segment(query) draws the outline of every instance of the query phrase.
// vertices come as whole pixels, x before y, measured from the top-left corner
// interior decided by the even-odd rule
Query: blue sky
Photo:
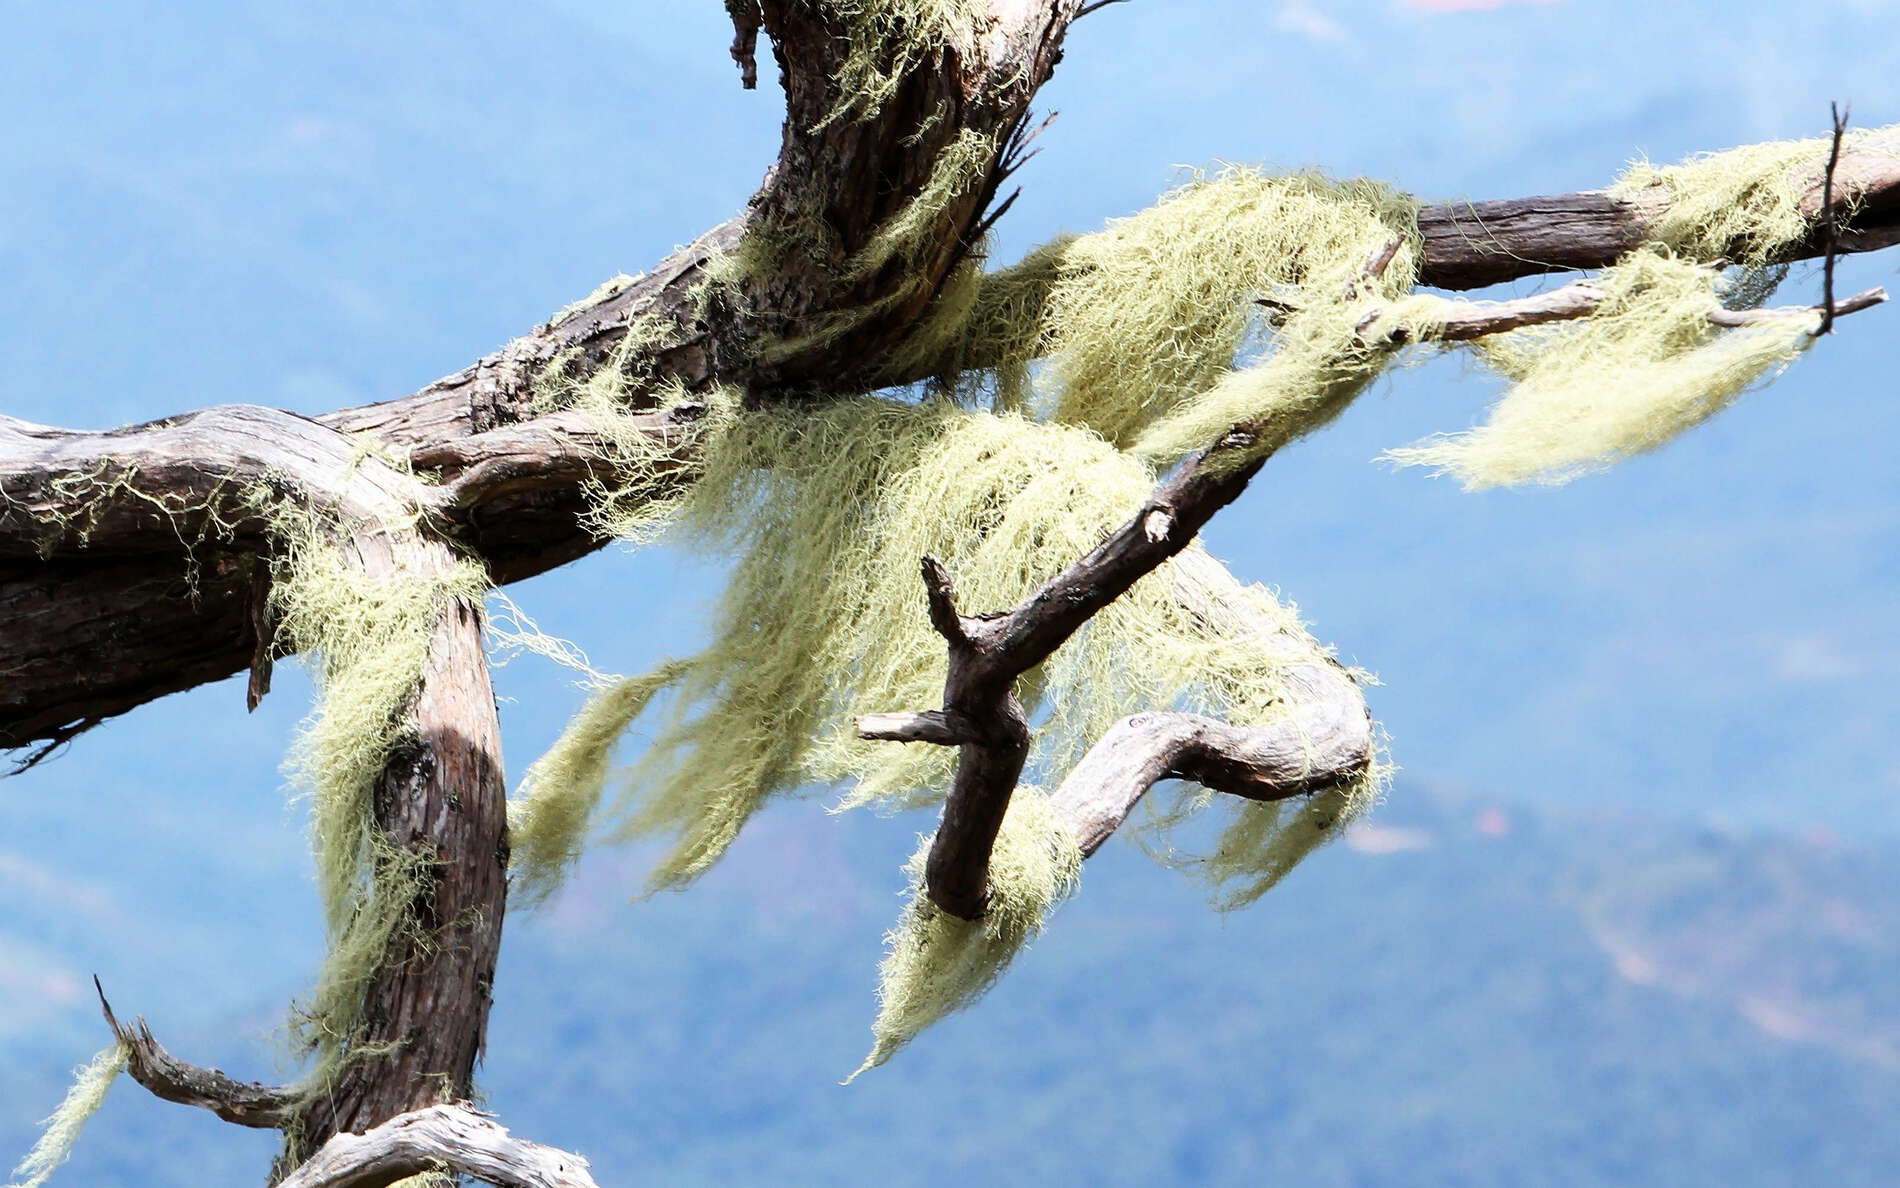
[[[0,277],[0,410],[32,420],[98,428],[222,401],[256,401],[309,412],[403,394],[495,347],[617,271],[635,271],[739,208],[773,155],[777,95],[739,91],[719,4],[480,3],[304,5],[0,0],[0,31],[18,51],[0,78]],[[1664,452],[1565,488],[1477,495],[1372,461],[1382,449],[1472,421],[1492,389],[1451,359],[1396,375],[1328,433],[1286,453],[1208,536],[1241,575],[1283,589],[1323,637],[1386,682],[1373,697],[1407,781],[1553,805],[1631,808],[1743,830],[1899,835],[1900,633],[1891,610],[1900,573],[1900,411],[1888,356],[1898,313],[1856,316],[1778,383]],[[1822,131],[1830,99],[1849,99],[1863,124],[1900,121],[1900,2],[1805,3],[1585,0],[1508,4],[1131,0],[1082,21],[1043,104],[1061,112],[999,237],[998,256],[1146,205],[1184,168],[1223,159],[1377,175],[1431,198],[1492,197],[1600,186],[1627,161]],[[112,960],[141,980],[193,961],[252,986],[296,987],[313,957],[306,856],[276,765],[306,692],[289,678],[255,716],[230,683],[171,698],[85,737],[65,758],[0,787],[0,886],[32,912],[73,912],[74,921],[0,936],[0,1044],[63,1064],[34,1034],[86,1023],[82,973]],[[611,670],[634,671],[697,630],[717,567],[661,551],[607,553],[513,591],[527,610]],[[520,661],[500,676],[510,769],[519,773],[578,702],[563,676]],[[232,955],[222,918],[234,902],[255,915],[257,946]],[[1893,256],[1848,263],[1843,285],[1894,284]],[[1785,293],[1809,301],[1819,281],[1798,269]],[[205,996],[203,1019],[228,1017],[232,999]]]

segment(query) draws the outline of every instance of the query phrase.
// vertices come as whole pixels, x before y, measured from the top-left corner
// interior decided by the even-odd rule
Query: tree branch
[[[1265,727],[1241,727],[1187,712],[1152,712],[1132,715],[1109,729],[1073,768],[1052,797],[1052,806],[1076,839],[1085,857],[1091,855],[1110,837],[1149,788],[1164,779],[1185,779],[1216,791],[1268,802],[1331,788],[1364,772],[1371,750],[1359,740],[1339,753],[1316,755],[1304,720],[1314,707],[1302,705],[1288,721]]]
[[[500,1124],[464,1105],[437,1105],[396,1116],[359,1134],[346,1132],[331,1137],[303,1164],[279,1182],[278,1188],[382,1188],[408,1177],[441,1170],[504,1188],[597,1188],[584,1157],[513,1137]]]
[[[497,581],[512,582],[569,562],[602,544],[582,524],[584,481],[607,462],[567,415],[533,418],[534,381],[557,363],[577,382],[614,360],[630,323],[670,328],[659,345],[641,354],[629,381],[636,394],[663,378],[697,389],[716,383],[762,384],[717,310],[703,320],[696,296],[709,261],[737,246],[747,219],[725,223],[642,278],[607,289],[477,363],[402,400],[334,412],[317,420],[347,436],[362,433],[426,471],[439,470],[457,483],[447,514],[457,541],[486,560]],[[29,509],[1,500],[0,561],[0,747],[55,746],[100,721],[163,695],[245,670],[253,661],[251,561],[241,539],[229,549],[202,548],[194,588],[187,586],[188,550],[150,510],[127,509],[139,551],[86,547],[71,538],[42,561],[46,512],[71,512],[72,503]],[[1473,288],[1544,271],[1602,266],[1640,242],[1663,207],[1591,193],[1426,207],[1420,214],[1424,281],[1447,288]],[[1887,131],[1846,143],[1834,172],[1843,254],[1900,244],[1900,133]],[[40,481],[20,471],[50,466],[39,454],[48,436],[82,436],[9,421],[0,428],[0,483]],[[921,378],[892,372],[853,377],[881,352],[839,342],[796,368],[854,383],[889,383]],[[1059,43],[1061,6],[1026,3],[1016,42],[1046,74]],[[181,491],[201,492],[229,476],[216,454],[185,452],[167,463]],[[113,466],[117,448],[132,448],[137,432],[91,435],[93,465]],[[1812,214],[1827,206],[1821,158],[1800,171],[1813,182]],[[1820,255],[1824,245],[1811,236],[1794,254]],[[885,147],[893,128],[858,133]],[[785,169],[767,182],[785,203]],[[189,416],[140,428],[184,425]]]
[[[1442,319],[1427,335],[1432,341],[1468,341],[1527,327],[1589,317],[1603,304],[1606,294],[1593,283],[1581,280],[1544,293],[1506,301],[1467,301],[1446,303]],[[1785,307],[1772,309],[1714,310],[1707,320],[1718,327],[1737,328],[1797,313],[1827,311],[1828,304],[1811,307]],[[1886,289],[1877,287],[1833,303],[1833,314],[1838,317],[1870,309],[1888,300]],[[1376,323],[1380,314],[1377,310],[1360,322],[1362,334]],[[1389,341],[1404,341],[1405,330],[1394,331]]]
[[[128,1047],[127,1071],[140,1085],[164,1100],[207,1109],[228,1122],[252,1128],[279,1129],[292,1117],[298,1099],[294,1089],[237,1081],[214,1069],[205,1069],[174,1058],[158,1043],[142,1017],[126,1028],[116,1017],[96,976],[94,982],[104,1016],[115,1037]]]

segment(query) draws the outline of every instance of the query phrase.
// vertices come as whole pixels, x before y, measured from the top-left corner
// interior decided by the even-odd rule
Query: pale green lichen
[[[85,1125],[101,1108],[111,1086],[126,1065],[130,1051],[122,1041],[100,1052],[90,1063],[76,1071],[73,1084],[55,1112],[44,1120],[42,1135],[30,1152],[13,1171],[16,1181],[10,1188],[40,1188],[70,1156]]]
[[[1726,408],[1747,389],[1789,365],[1812,344],[1819,314],[1800,310],[1743,327],[1723,329],[1709,319],[1724,307],[1718,278],[1707,269],[1656,249],[1634,252],[1599,276],[1605,299],[1594,315],[1573,323],[1522,330],[1488,339],[1476,349],[1487,364],[1514,383],[1481,427],[1388,453],[1399,464],[1428,466],[1455,476],[1470,490],[1527,483],[1560,484],[1663,445]]]
[[[677,684],[688,668],[684,663],[669,663],[641,676],[625,679],[599,691],[569,724],[555,744],[524,776],[517,799],[510,803],[509,828],[515,902],[535,905],[551,894],[580,855],[588,828],[610,774],[612,748],[654,697]]]
[[[1707,263],[1725,257],[1736,263],[1759,266],[1775,261],[1787,246],[1806,237],[1818,215],[1818,205],[1804,211],[1803,202],[1809,191],[1821,185],[1831,144],[1827,138],[1760,143],[1720,152],[1699,154],[1679,164],[1659,167],[1642,160],[1632,165],[1610,189],[1611,194],[1631,201],[1668,204],[1646,230],[1650,240],[1686,257]],[[1850,149],[1874,134],[1864,131],[1847,134],[1843,146]]]
[[[407,712],[428,664],[437,622],[457,600],[478,606],[490,583],[483,568],[471,562],[456,562],[437,574],[373,573],[364,566],[345,532],[306,512],[268,503],[268,493],[259,495],[274,541],[270,602],[280,650],[304,654],[314,670],[320,697],[292,749],[287,769],[312,805],[312,840],[329,947],[309,1003],[299,1011],[296,1032],[319,1059],[310,1083],[318,1092],[343,1061],[360,1054],[362,991],[395,945],[426,947],[431,939],[419,934],[412,907],[432,877],[433,857],[398,846],[375,825],[373,799],[377,779],[411,728]]]
[[[1074,838],[1039,790],[1026,786],[1017,788],[998,834],[988,870],[988,898],[982,918],[970,922],[944,912],[931,902],[924,888],[924,867],[931,843],[927,838],[906,867],[911,882],[909,902],[897,927],[886,937],[887,953],[880,966],[879,1010],[873,1026],[874,1047],[848,1081],[889,1060],[894,1053],[932,1023],[974,1002],[994,984],[1020,950],[1041,931],[1053,908],[1077,889],[1083,857]]]
[[[670,839],[651,885],[679,888],[708,868],[770,797],[806,787],[843,787],[845,805],[921,806],[941,801],[955,757],[945,749],[862,742],[851,729],[857,714],[936,705],[944,677],[944,647],[923,616],[916,559],[931,553],[949,565],[965,612],[1008,609],[1127,520],[1167,466],[1243,426],[1258,458],[1331,420],[1397,357],[1400,343],[1429,338],[1444,303],[1413,295],[1418,253],[1413,200],[1375,184],[1235,169],[1195,178],[1146,213],[1034,251],[1016,268],[984,275],[970,261],[950,274],[898,363],[939,379],[923,401],[847,396],[814,407],[747,409],[734,393],[698,394],[690,487],[663,469],[681,464],[636,426],[611,386],[589,398],[598,418],[627,432],[620,476],[594,492],[596,527],[638,541],[667,528],[682,542],[735,560],[707,649],[595,702],[532,782],[521,814],[546,813],[544,893],[598,812],[609,747],[663,687],[672,706],[614,810],[623,836]],[[1544,426],[1495,438],[1494,458],[1471,471],[1510,481],[1586,468],[1652,445],[1707,416],[1790,355],[1811,319],[1776,319],[1755,330],[1715,333],[1706,316],[1722,300],[1707,272],[1648,248],[1605,273],[1605,308],[1585,325],[1504,338],[1484,351],[1520,388],[1495,420]],[[1251,725],[1285,720],[1280,673],[1324,655],[1287,610],[1258,588],[1243,591],[1275,637],[1223,634],[1182,607],[1165,566],[1107,608],[1019,688],[1037,729],[1029,777],[1051,785],[1116,718],[1143,707],[1182,706]],[[1042,889],[972,924],[943,917],[918,896],[893,942],[875,1064],[931,1020],[978,995],[1072,882],[1072,873],[1030,880]],[[1213,882],[1223,907],[1251,903],[1379,798],[1387,770],[1382,759],[1338,788],[1269,805],[1192,793],[1163,819],[1178,824],[1218,800],[1235,814],[1208,853],[1186,858]],[[840,270],[900,258],[923,224],[905,216],[873,254]],[[966,174],[953,160],[912,206],[925,223]],[[1772,240],[1777,203],[1761,200],[1748,234]],[[1758,190],[1789,158],[1769,153],[1752,161]],[[1010,828],[994,862],[1017,863],[1023,828]],[[1608,385],[1633,395],[1579,404],[1579,394]],[[822,336],[878,312],[876,305],[811,331]],[[1021,814],[1042,811],[1039,797],[1020,793]],[[1692,171],[1670,184],[1704,185]]]

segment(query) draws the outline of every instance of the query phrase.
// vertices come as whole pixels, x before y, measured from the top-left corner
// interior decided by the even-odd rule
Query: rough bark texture
[[[333,1134],[362,1131],[403,1112],[472,1096],[474,1067],[483,1049],[505,908],[507,863],[505,784],[495,703],[482,639],[480,609],[457,601],[439,618],[427,671],[410,713],[414,733],[390,760],[375,790],[376,823],[398,846],[429,857],[432,885],[412,905],[423,944],[399,944],[387,952],[365,995],[359,1050],[332,1084],[318,1087],[289,1127],[280,1171],[296,1167]],[[398,541],[398,551],[411,573],[455,560],[444,543]]]
[[[289,1121],[296,1104],[295,1090],[251,1082],[240,1082],[215,1069],[204,1069],[175,1058],[159,1043],[141,1017],[128,1027],[119,1022],[95,977],[104,1018],[114,1035],[128,1047],[127,1071],[141,1086],[164,1100],[210,1110],[224,1121],[253,1128],[280,1129]]]

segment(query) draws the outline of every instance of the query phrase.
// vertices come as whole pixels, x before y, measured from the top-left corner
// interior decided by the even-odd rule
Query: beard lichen
[[[955,761],[948,749],[862,742],[851,729],[858,714],[936,705],[945,673],[944,644],[928,626],[914,565],[926,553],[944,560],[969,611],[1006,610],[1129,518],[1169,466],[1238,425],[1248,425],[1263,455],[1330,421],[1395,360],[1399,343],[1429,338],[1439,301],[1417,295],[1416,203],[1382,185],[1230,169],[1194,178],[1145,213],[1035,250],[1018,266],[985,275],[968,263],[950,277],[903,350],[905,365],[940,377],[921,398],[844,395],[818,406],[749,408],[737,393],[674,393],[706,408],[694,426],[692,483],[657,478],[665,453],[601,390],[587,404],[603,424],[624,426],[623,478],[595,490],[593,521],[602,532],[641,542],[661,533],[734,562],[706,649],[599,695],[530,780],[518,820],[532,823],[534,893],[551,890],[591,821],[609,815],[620,837],[670,840],[650,887],[682,888],[719,859],[751,815],[774,796],[810,787],[843,788],[842,806],[924,807],[941,801]],[[1774,319],[1744,330],[1716,331],[1707,317],[1723,300],[1710,272],[1651,245],[1604,272],[1604,307],[1581,325],[1504,336],[1482,347],[1485,359],[1519,385],[1487,429],[1407,456],[1490,482],[1546,481],[1654,446],[1710,415],[1800,350],[1812,318]],[[1325,655],[1288,610],[1256,587],[1244,594],[1297,648],[1219,633],[1182,608],[1166,566],[1114,602],[1019,688],[1037,730],[1028,777],[1051,787],[1113,721],[1134,710],[1174,705],[1253,725],[1285,719],[1281,673]],[[1029,900],[1042,905],[970,924],[942,916],[919,894],[892,941],[874,1065],[926,1024],[980,994],[1073,880],[1069,873]],[[1284,803],[1237,803],[1209,853],[1181,857],[1214,882],[1221,906],[1250,904],[1379,799],[1387,770],[1382,757],[1342,786]],[[603,796],[610,747],[663,691],[670,706],[618,797]],[[1227,798],[1190,790],[1161,821],[1173,826]],[[1764,200],[1749,225],[1758,240],[1793,233],[1775,225],[1777,205]],[[1756,191],[1790,159],[1777,151],[1754,161]],[[1022,847],[1020,823],[998,844],[998,864]],[[1021,792],[1021,820],[1046,807],[1035,793]],[[1667,184],[1702,185],[1692,167]],[[1726,167],[1706,184],[1737,185]]]
[[[1826,138],[1761,143],[1724,151],[1699,154],[1679,164],[1659,167],[1643,160],[1632,165],[1608,191],[1613,196],[1636,203],[1662,206],[1661,212],[1647,227],[1649,241],[1704,264],[1725,258],[1753,268],[1771,264],[1812,230],[1816,215],[1802,208],[1810,190],[1821,186],[1831,144]],[[1849,132],[1842,140],[1847,151],[1875,136],[1888,137],[1891,130]],[[1853,214],[1851,201],[1840,212],[1844,217]]]
[[[102,1107],[110,1087],[125,1068],[129,1054],[127,1046],[121,1041],[101,1051],[91,1062],[76,1071],[73,1084],[55,1112],[44,1120],[41,1137],[13,1172],[16,1182],[9,1188],[40,1188],[70,1156],[85,1125]]]
[[[924,887],[924,869],[931,842],[926,838],[905,868],[910,880],[909,900],[896,928],[886,936],[887,952],[880,966],[879,1010],[873,1026],[874,1047],[845,1083],[889,1060],[894,1053],[932,1023],[974,1002],[995,983],[1019,951],[1041,931],[1052,909],[1076,890],[1084,857],[1071,833],[1038,789],[1024,785],[1013,795],[993,849],[988,874],[988,897],[982,918],[971,922],[944,912],[929,899]]]
[[[1598,281],[1606,297],[1596,313],[1573,323],[1524,329],[1485,340],[1474,349],[1487,366],[1513,383],[1482,426],[1387,453],[1399,464],[1428,466],[1456,476],[1468,489],[1535,483],[1556,485],[1659,447],[1725,409],[1753,385],[1787,367],[1812,344],[1820,315],[1801,310],[1735,328],[1719,328],[1709,318],[1724,307],[1722,279],[1712,270],[1659,249],[1643,249],[1603,271]]]

